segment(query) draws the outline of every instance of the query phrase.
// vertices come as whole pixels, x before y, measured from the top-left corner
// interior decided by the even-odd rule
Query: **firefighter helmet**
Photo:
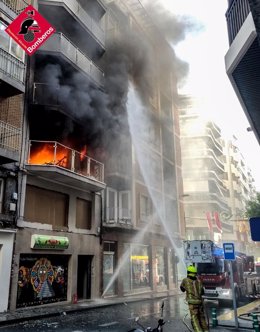
[[[29,31],[28,30],[30,27],[34,22],[35,21],[31,18],[28,18],[22,23],[21,28],[19,32],[19,34],[25,34]]]
[[[195,266],[191,265],[187,267],[187,273],[190,274],[197,274],[197,268]]]

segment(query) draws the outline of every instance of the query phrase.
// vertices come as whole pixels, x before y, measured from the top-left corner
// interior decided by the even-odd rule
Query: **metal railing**
[[[104,164],[85,155],[85,154],[70,148],[55,141],[43,141],[29,140],[29,151],[28,164],[32,165],[53,166],[60,167],[68,170],[72,172],[100,182],[104,182]]]
[[[16,58],[9,53],[4,50],[0,47],[0,69],[4,74],[21,83],[24,84],[25,80],[25,73],[26,65],[21,61]]]
[[[21,129],[20,129],[2,121],[0,121],[0,147],[9,150],[11,150],[15,152],[19,152],[20,151],[21,143]]]
[[[226,17],[228,30],[229,41],[230,45],[232,43],[243,24],[247,17],[250,11],[250,7],[248,1],[246,0],[233,0],[233,1],[228,9],[226,13]]]
[[[77,1],[65,0],[48,0],[48,2],[55,2],[55,3],[59,2],[65,4],[65,6],[69,8],[69,10],[73,12],[87,28],[99,42],[103,45],[105,44],[105,35],[104,31],[101,27],[81,6]]]
[[[26,0],[1,0],[1,2],[14,12],[14,13],[19,14],[28,6],[32,3],[31,2],[30,0],[24,1]]]
[[[104,81],[103,73],[91,60],[91,59],[74,45],[66,36],[61,33],[55,33],[42,45],[40,50],[50,52],[60,52],[71,61],[79,68],[89,75],[89,77],[93,79],[98,85],[103,85],[103,79]]]

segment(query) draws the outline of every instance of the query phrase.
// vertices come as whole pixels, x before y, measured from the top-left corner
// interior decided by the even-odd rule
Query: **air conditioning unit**
[[[114,219],[110,219],[105,222],[109,224],[114,224],[115,222],[115,220]]]

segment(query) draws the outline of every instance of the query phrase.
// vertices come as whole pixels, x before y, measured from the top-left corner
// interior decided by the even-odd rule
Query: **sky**
[[[189,63],[189,73],[185,85],[179,88],[179,92],[190,94],[196,97],[202,97],[206,105],[207,116],[215,122],[220,127],[224,137],[231,138],[234,134],[237,139],[236,144],[245,158],[247,166],[251,168],[257,191],[260,191],[260,174],[259,170],[260,160],[260,147],[253,133],[246,130],[250,126],[226,73],[224,59],[229,47],[225,13],[228,7],[227,0],[161,0],[165,7],[176,15],[189,15],[197,24],[198,28],[187,32],[184,40],[174,46],[175,51],[179,58]]]

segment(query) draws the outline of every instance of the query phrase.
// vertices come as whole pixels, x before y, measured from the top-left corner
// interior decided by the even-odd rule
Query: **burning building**
[[[127,1],[107,1],[107,34],[106,73],[106,83],[115,109],[120,108],[121,123],[128,123],[118,134],[116,149],[110,149],[111,156],[106,165],[105,211],[102,230],[103,248],[103,296],[129,296],[139,293],[144,293],[153,295],[170,294],[176,290],[177,278],[178,248],[183,231],[183,206],[179,198],[182,186],[178,116],[176,104],[178,72],[182,65],[176,57],[173,50],[156,24],[159,23],[153,15],[153,8],[145,8],[140,1],[131,0]]]
[[[106,9],[100,1],[68,1],[35,1],[33,5],[55,29],[56,33],[44,43],[35,55],[28,57],[28,72],[26,84],[23,144],[18,189],[21,196],[18,209],[17,230],[14,251],[14,268],[11,289],[10,308],[41,305],[46,303],[67,302],[99,297],[100,293],[101,250],[100,241],[100,220],[102,205],[102,192],[105,187],[104,177],[103,146],[99,140],[103,123],[101,118],[104,81],[101,59],[105,51],[105,37],[102,22]]]
[[[181,196],[182,186],[178,116],[175,100],[177,95],[177,82],[187,67],[177,59],[172,48],[139,1],[63,0],[40,0],[32,3],[55,29],[55,33],[28,59],[28,72],[26,86],[22,150],[17,187],[19,197],[17,211],[17,230],[14,250],[13,273],[11,284],[10,308],[41,305],[46,303],[67,302],[109,296],[133,295],[139,293],[170,294],[176,290],[178,251],[184,228]]]

